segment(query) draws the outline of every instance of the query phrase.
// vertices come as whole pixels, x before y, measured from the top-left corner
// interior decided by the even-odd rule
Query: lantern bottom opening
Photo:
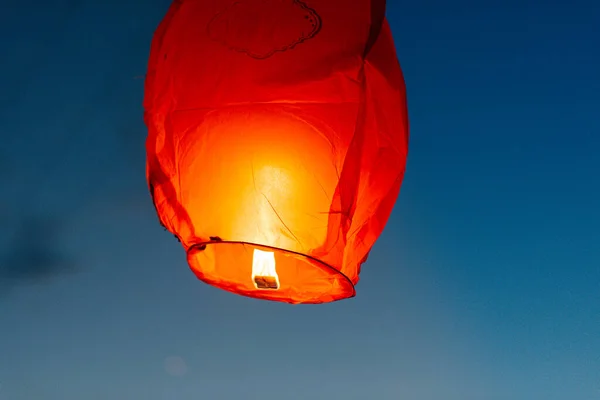
[[[249,297],[294,304],[313,304],[337,301],[355,296],[355,288],[351,280],[338,270],[313,257],[283,249],[256,244],[241,242],[220,241],[195,244],[188,249],[187,257],[191,270],[199,279],[208,284],[230,292]],[[257,264],[256,255],[269,254],[273,260],[276,273],[275,277],[259,276],[253,268]]]

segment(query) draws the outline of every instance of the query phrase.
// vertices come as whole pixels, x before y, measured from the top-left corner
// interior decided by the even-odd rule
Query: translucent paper
[[[145,118],[149,133],[147,140],[147,177],[160,222],[183,243],[191,269],[202,280],[217,287],[247,296],[292,303],[322,303],[354,296],[361,266],[385,226],[399,192],[405,168],[408,140],[408,126],[405,87],[388,24],[384,17],[386,1],[366,0],[175,0],[157,30],[152,43],[144,98]],[[256,287],[252,267],[254,250],[274,253],[278,279],[277,289]]]

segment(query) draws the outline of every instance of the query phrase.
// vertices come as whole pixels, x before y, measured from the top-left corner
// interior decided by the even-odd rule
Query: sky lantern
[[[325,303],[355,296],[360,269],[387,222],[398,195],[404,174],[408,147],[408,125],[405,86],[385,12],[385,0],[175,0],[153,36],[146,80],[144,104],[147,131],[147,180],[161,224],[182,242],[190,268],[200,280],[219,288],[245,296],[289,303]]]

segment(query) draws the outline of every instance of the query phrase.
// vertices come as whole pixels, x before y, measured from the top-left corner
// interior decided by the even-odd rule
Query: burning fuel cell
[[[277,273],[274,252],[265,251],[254,249],[252,267],[252,279],[256,289],[264,289],[277,290],[280,286],[279,278]]]

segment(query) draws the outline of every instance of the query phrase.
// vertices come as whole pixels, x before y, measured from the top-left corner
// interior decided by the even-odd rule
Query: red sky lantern
[[[147,179],[160,222],[183,243],[192,272],[205,283],[245,296],[291,303],[322,303],[353,297],[361,266],[387,222],[400,189],[404,173],[408,146],[408,125],[405,86],[385,12],[385,0],[175,0],[155,33],[152,43],[145,89],[145,119],[149,132],[147,140]]]

